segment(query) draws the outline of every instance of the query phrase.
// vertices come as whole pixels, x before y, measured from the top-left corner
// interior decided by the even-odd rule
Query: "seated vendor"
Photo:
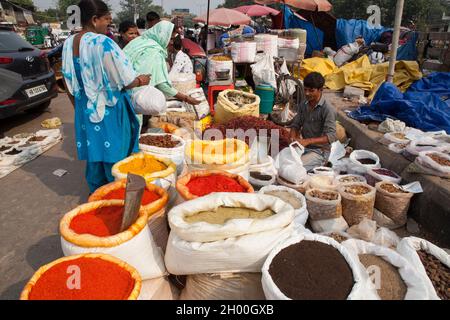
[[[328,160],[330,149],[330,145],[337,140],[336,135],[336,113],[333,107],[327,102],[323,96],[323,89],[325,82],[324,78],[320,73],[314,72],[308,75],[304,80],[304,90],[306,99],[305,103],[299,106],[299,112],[292,125],[291,134],[291,139],[296,140],[305,147],[305,152],[302,159],[305,169],[309,171],[316,167],[324,165]]]

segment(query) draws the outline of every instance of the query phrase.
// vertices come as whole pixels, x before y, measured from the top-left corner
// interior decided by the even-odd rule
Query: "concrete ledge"
[[[338,121],[345,127],[348,137],[352,139],[351,144],[355,149],[365,149],[376,153],[380,158],[383,167],[394,171],[401,175],[405,183],[417,181],[421,183],[425,193],[415,196],[411,204],[409,215],[415,219],[425,230],[431,233],[438,239],[448,247],[450,244],[450,180],[428,175],[409,173],[407,169],[411,162],[401,155],[391,151],[384,145],[378,142],[383,135],[380,133],[369,129],[367,126],[349,118],[344,111],[356,107],[357,104],[342,100],[342,94],[326,92],[325,97],[336,107]]]

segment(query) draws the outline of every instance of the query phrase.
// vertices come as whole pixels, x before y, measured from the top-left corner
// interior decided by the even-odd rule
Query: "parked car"
[[[50,64],[48,59],[46,53],[34,47],[14,32],[2,30],[0,30],[0,83],[7,83],[10,89],[13,88],[10,92],[0,90],[0,119],[8,117],[25,110],[32,109],[39,109],[44,110],[49,106],[52,99],[57,96],[58,92],[54,71],[50,68]],[[10,80],[6,82],[14,73],[17,75],[16,80]]]

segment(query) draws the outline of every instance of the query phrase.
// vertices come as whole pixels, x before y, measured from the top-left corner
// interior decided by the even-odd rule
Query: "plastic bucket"
[[[260,105],[260,113],[263,114],[269,114],[272,112],[274,103],[275,96],[275,92],[273,88],[271,86],[267,85],[260,85],[256,86],[255,94],[259,96],[261,100]]]

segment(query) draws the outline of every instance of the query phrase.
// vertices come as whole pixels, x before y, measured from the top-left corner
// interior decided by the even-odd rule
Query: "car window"
[[[0,31],[0,52],[7,52],[16,51],[21,48],[29,48],[34,49],[34,47],[14,32],[2,31]]]

